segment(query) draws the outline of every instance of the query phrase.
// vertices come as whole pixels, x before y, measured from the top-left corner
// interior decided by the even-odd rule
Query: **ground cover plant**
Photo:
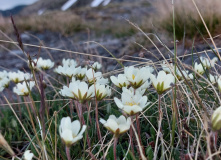
[[[24,50],[24,45],[12,17],[12,23],[16,33],[18,42],[16,43],[26,56],[25,60],[30,69],[16,72],[4,70],[0,72],[0,89],[1,95],[0,99],[1,107],[0,113],[1,117],[0,122],[0,159],[43,159],[47,160],[54,159],[132,159],[220,159],[220,139],[219,134],[221,127],[221,109],[220,105],[221,79],[219,64],[220,58],[218,49],[210,36],[213,46],[207,45],[212,49],[205,51],[203,55],[193,50],[190,56],[197,55],[198,59],[192,59],[192,64],[187,64],[182,61],[182,57],[177,56],[176,47],[176,32],[175,19],[173,19],[174,47],[174,52],[165,46],[172,58],[166,58],[150,37],[134,24],[130,22],[128,23],[143,34],[157,49],[163,59],[155,62],[141,56],[133,61],[117,58],[112,53],[110,60],[117,61],[117,69],[110,72],[103,72],[99,71],[106,65],[92,60],[87,61],[63,58],[58,65],[50,59],[43,58],[38,54],[32,56]],[[213,57],[207,56],[209,51],[214,53]],[[102,58],[97,55],[84,54],[90,56]],[[161,43],[160,38],[156,36]],[[69,52],[75,54],[78,52]]]

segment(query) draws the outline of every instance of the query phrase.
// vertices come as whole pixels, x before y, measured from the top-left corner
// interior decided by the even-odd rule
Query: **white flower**
[[[4,87],[2,86],[0,86],[0,91],[1,93],[4,89]]]
[[[200,57],[200,60],[205,68],[210,69],[208,68],[214,67],[215,63],[219,60],[217,59],[219,58],[215,57],[210,61],[208,58],[204,57]]]
[[[16,72],[10,72],[8,73],[9,79],[16,83],[22,82],[22,81],[26,80],[30,80],[32,76],[31,74],[22,72],[20,71]]]
[[[145,69],[149,70],[149,71],[151,74],[154,70],[154,68],[150,66],[146,66],[143,68],[147,68]]]
[[[32,160],[32,159],[34,156],[34,154],[29,151],[31,150],[26,150],[23,156],[24,160]]]
[[[214,57],[211,61],[211,67],[214,67],[216,62],[218,62],[218,58],[216,57]]]
[[[94,84],[92,83],[96,82],[97,79],[102,77],[102,73],[100,72],[95,72],[91,67],[90,69],[86,71],[86,76],[89,83],[90,84]]]
[[[122,92],[130,94],[131,96],[135,96],[133,95],[139,94],[143,95],[145,93],[145,89],[142,89],[141,87],[137,89],[135,89],[132,87],[131,86],[128,90],[126,87],[123,87],[122,90]]]
[[[78,73],[81,68],[80,67],[76,68],[75,67],[74,65],[70,66],[66,65],[62,66],[58,66],[58,68],[55,68],[54,71],[55,72],[61,75],[62,75],[66,76],[70,78],[74,76]]]
[[[5,87],[3,88],[8,88],[10,81],[10,79],[6,77],[2,79],[0,79],[0,86]]]
[[[121,96],[121,100],[117,99],[119,98],[114,97],[114,100],[117,106],[121,109],[126,113],[129,115],[133,115],[137,113],[142,111],[149,103],[148,101],[147,103],[147,96],[142,96],[142,93],[136,91],[134,95],[132,92],[132,91],[125,88],[123,88],[123,91]]]
[[[162,94],[162,93],[170,88],[171,88],[171,83],[172,85],[175,81],[175,79],[173,75],[171,74],[167,74],[163,71],[160,71],[158,74],[157,79],[152,73],[150,77],[150,78],[154,87],[158,93],[158,94]]]
[[[170,64],[168,65],[164,60],[163,63],[161,65],[162,69],[167,73],[171,73],[171,70],[175,70],[174,69],[173,63],[167,62]],[[169,67],[169,65],[170,65],[170,66]]]
[[[84,68],[78,67],[78,69],[75,77],[80,80],[83,80],[84,79],[86,74],[87,68]]]
[[[63,66],[72,66],[76,67],[78,65],[77,62],[73,59],[63,59],[62,62]]]
[[[220,75],[217,81],[219,90],[221,91],[221,77]]]
[[[75,81],[74,81],[69,84],[69,87],[65,86],[63,88],[59,93],[63,96],[78,100],[79,102],[83,103],[88,100],[90,100],[93,96],[94,98],[94,85],[93,85],[89,87],[88,88],[88,84],[84,82],[80,82],[79,80]]]
[[[95,71],[99,70],[102,66],[100,63],[96,62],[92,65],[92,67]]]
[[[62,140],[64,141],[65,145],[69,147],[75,143],[79,140],[83,138],[83,133],[84,133],[86,129],[86,125],[83,125],[81,131],[80,130],[81,126],[79,120],[76,120],[72,122],[71,121],[70,117],[65,117],[61,119],[61,122],[59,128],[59,133]]]
[[[212,115],[212,120],[211,118],[212,124],[212,128],[215,130],[220,130],[221,128],[221,106],[217,108]]]
[[[150,87],[151,83],[152,82],[147,80],[145,83],[138,88],[139,89],[143,90],[144,92]]]
[[[180,72],[180,70],[177,69],[176,74],[178,79],[180,80],[182,79],[184,79],[184,78],[188,80],[193,79],[193,74],[192,73],[188,74],[189,73],[189,71],[181,70],[181,72]],[[184,74],[184,77],[183,77]],[[183,75],[182,74],[183,73]],[[182,72],[182,73],[181,72]]]
[[[116,136],[120,136],[119,135],[124,133],[128,131],[130,128],[131,123],[131,119],[129,116],[127,119],[122,115],[118,118],[115,117],[117,116],[112,115],[111,114],[106,122],[104,119],[100,119],[100,121],[104,126],[106,128],[110,131]]]
[[[108,84],[109,82],[107,78],[99,77],[101,78],[97,78],[96,83],[104,85]]]
[[[52,68],[54,66],[54,62],[53,62],[49,59],[42,59],[41,57],[38,59],[34,59],[33,61],[38,64],[35,66],[39,69],[47,70]]]
[[[184,75],[187,80],[189,79],[193,79],[194,77],[192,73],[191,73],[187,75],[184,74]]]
[[[218,78],[218,76],[214,76],[210,74],[209,75],[209,79],[211,83],[216,83],[216,82]]]
[[[202,64],[200,63],[199,65],[196,61],[194,65],[194,70],[198,73],[202,75],[205,71]],[[206,68],[205,67],[205,69],[206,69]]]
[[[129,84],[129,82],[124,74],[119,74],[118,77],[112,76],[110,78],[112,82],[113,83],[115,83],[113,84],[120,88],[125,87],[127,87]]]
[[[29,92],[28,87],[30,90],[34,87],[35,83],[34,81],[27,82],[27,84],[26,86],[26,82],[24,81],[23,83],[19,83],[13,88],[13,92],[21,96],[25,96],[29,95]],[[28,86],[27,88],[27,86],[28,85]]]
[[[110,87],[106,86],[105,88],[105,85],[97,84],[95,86],[96,94],[96,98],[99,102],[100,101],[106,97],[111,95],[111,91]]]
[[[0,80],[4,78],[8,77],[8,72],[4,70],[5,71],[1,71],[0,74]]]
[[[130,83],[131,86],[136,89],[137,88],[138,88],[147,81],[150,77],[151,72],[150,68],[144,67],[140,68],[136,68],[133,66],[129,66],[131,67],[125,67],[124,69],[124,73],[127,79]]]

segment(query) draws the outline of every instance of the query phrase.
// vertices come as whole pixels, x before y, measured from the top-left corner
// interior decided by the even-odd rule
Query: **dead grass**
[[[35,15],[20,17],[14,17],[16,23],[20,32],[27,31],[40,32],[44,32],[45,30],[49,30],[53,32],[58,32],[64,35],[68,35],[68,34],[77,32],[83,30],[86,26],[81,18],[75,14],[71,12],[58,12],[52,11],[54,12],[51,12],[41,16]],[[13,30],[10,19],[8,18],[1,18],[0,21],[0,29],[4,32],[8,34],[12,33],[14,31]]]
[[[151,21],[155,25],[159,32],[166,37],[168,37],[166,33],[170,36],[173,32],[172,19],[172,6],[170,1],[163,0],[159,0],[151,4],[152,6],[148,3],[134,3],[112,4],[105,7],[96,9],[87,7],[82,7],[66,12],[54,11],[48,12],[40,16],[36,15],[20,16],[15,17],[16,23],[20,32],[26,31],[41,32],[48,30],[53,32],[57,32],[63,35],[71,35],[77,32],[82,31],[87,32],[88,29],[96,35],[101,36],[107,34],[114,36],[118,38],[132,36],[138,33],[138,30],[126,22],[123,17],[119,18],[120,15],[132,14],[130,21],[139,25],[144,32],[152,32],[152,26]],[[191,0],[179,0],[175,2],[175,16],[176,38],[180,40],[184,37],[184,33],[187,38],[191,38],[198,34],[196,27],[196,25],[204,35],[208,35],[200,18],[197,13]],[[196,2],[209,29],[213,37],[214,36],[220,33],[221,23],[221,3],[217,0],[210,1],[208,0],[197,0]],[[0,29],[7,34],[13,33],[10,20],[9,18],[4,18],[0,17]],[[137,8],[142,5],[152,8],[150,15],[134,15],[130,8]],[[117,19],[115,15],[119,17]]]
[[[202,33],[205,34],[207,33],[203,24],[193,4],[192,0],[176,0],[175,3],[175,26],[177,31],[176,35],[178,39],[182,39],[185,33],[187,37],[192,37],[198,34],[197,33],[196,25]],[[218,33],[221,26],[221,4],[219,0],[195,0],[198,7],[210,31],[214,36]],[[158,13],[155,17],[153,21],[161,28],[171,33],[173,32],[173,24],[172,18],[173,20],[172,11],[172,6],[171,1],[159,0],[157,2],[153,3]]]

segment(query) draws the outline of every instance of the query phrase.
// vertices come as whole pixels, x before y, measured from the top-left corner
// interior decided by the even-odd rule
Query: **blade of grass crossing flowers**
[[[102,45],[100,43],[93,41],[89,41],[86,43],[90,43],[91,42],[97,44],[107,51],[121,66],[123,69],[124,67],[124,66],[115,56]]]
[[[205,27],[212,42],[216,50],[218,58],[219,58],[220,61],[221,59],[221,58],[218,50],[214,41],[208,28],[199,10],[195,2],[195,0],[192,0],[193,3],[202,21],[204,25],[204,27]]]
[[[175,134],[176,118],[175,113],[176,115],[175,109],[176,111],[175,107],[176,109],[176,83],[177,81],[175,77],[174,97],[173,98],[174,103],[173,104],[172,122],[172,139],[171,143],[172,153],[173,155],[173,149]],[[177,74],[176,75],[177,68],[176,70],[177,66],[177,53],[176,49],[177,49],[176,39],[176,35],[175,20],[175,15],[174,0],[172,0],[172,4],[173,16],[173,35],[174,41],[173,39],[174,43],[174,72],[176,76]]]
[[[11,105],[7,98],[4,96],[4,98],[8,104],[10,108],[14,114],[16,118],[19,122],[22,127],[22,128],[30,141],[34,147],[36,151],[38,154],[39,156],[40,154],[37,148],[33,142],[31,138],[28,133],[24,127],[22,123],[19,119],[17,115]]]

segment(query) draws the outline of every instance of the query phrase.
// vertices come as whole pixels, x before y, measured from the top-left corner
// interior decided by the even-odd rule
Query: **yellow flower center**
[[[132,79],[134,80],[135,79],[135,75],[133,73],[132,75]]]
[[[23,94],[25,89],[23,88],[22,88],[21,91]]]
[[[126,102],[125,104],[130,106],[137,105],[135,102]]]

